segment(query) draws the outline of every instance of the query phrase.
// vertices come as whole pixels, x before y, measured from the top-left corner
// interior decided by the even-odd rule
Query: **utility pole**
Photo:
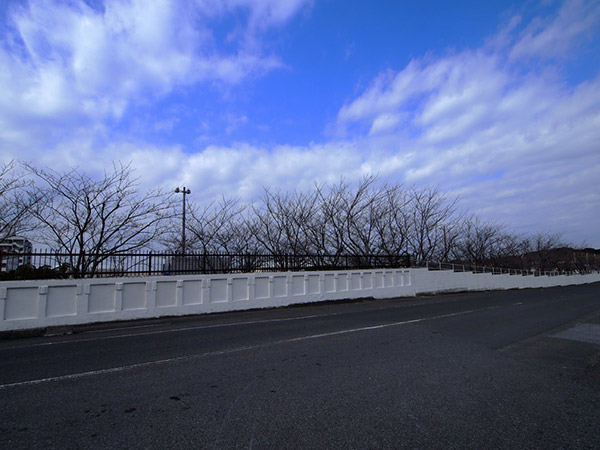
[[[185,225],[186,203],[185,198],[186,200],[186,194],[191,194],[191,190],[184,187],[181,188],[177,187],[172,191],[176,193],[183,193],[182,212],[182,222],[181,245],[181,252],[183,256],[185,253],[185,247],[186,243],[185,236]]]

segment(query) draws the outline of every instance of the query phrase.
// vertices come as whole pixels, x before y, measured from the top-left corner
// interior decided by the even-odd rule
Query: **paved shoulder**
[[[540,366],[574,379],[600,387],[600,309],[569,323],[525,340],[505,347],[502,351],[522,361]]]

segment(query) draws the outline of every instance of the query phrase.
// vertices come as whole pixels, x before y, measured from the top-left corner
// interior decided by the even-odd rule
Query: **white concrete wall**
[[[236,274],[224,275],[201,275],[70,280],[22,281],[0,283],[0,331],[89,323],[95,322],[208,313],[282,306],[299,303],[370,297],[379,298],[389,298],[399,296],[415,296],[415,290],[411,284],[410,269],[358,271]]]
[[[22,281],[0,282],[0,331],[144,318],[208,313],[282,306],[292,304],[367,297],[382,298],[408,297],[426,293],[546,287],[600,282],[600,274],[564,276],[539,276],[476,274],[470,272],[432,271],[425,269],[396,269],[388,270],[344,271],[332,272],[262,273],[219,275],[201,275],[71,280]]]
[[[429,270],[425,268],[411,269],[411,278],[416,294],[462,291],[495,290],[552,287],[600,282],[600,273],[584,275],[529,276],[516,275],[466,272],[453,272],[449,270]]]

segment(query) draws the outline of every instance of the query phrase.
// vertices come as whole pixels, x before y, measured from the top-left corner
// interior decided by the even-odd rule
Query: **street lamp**
[[[182,193],[183,195],[182,218],[182,231],[181,244],[182,254],[185,254],[185,213],[186,209],[185,206],[185,202],[186,194],[191,194],[191,190],[190,189],[186,189],[185,186],[181,188],[177,187],[172,191],[175,193]]]

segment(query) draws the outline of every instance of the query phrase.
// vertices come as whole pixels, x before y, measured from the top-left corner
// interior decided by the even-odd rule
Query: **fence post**
[[[151,276],[152,274],[152,251],[150,251],[148,255],[149,256],[148,269],[148,275]]]

